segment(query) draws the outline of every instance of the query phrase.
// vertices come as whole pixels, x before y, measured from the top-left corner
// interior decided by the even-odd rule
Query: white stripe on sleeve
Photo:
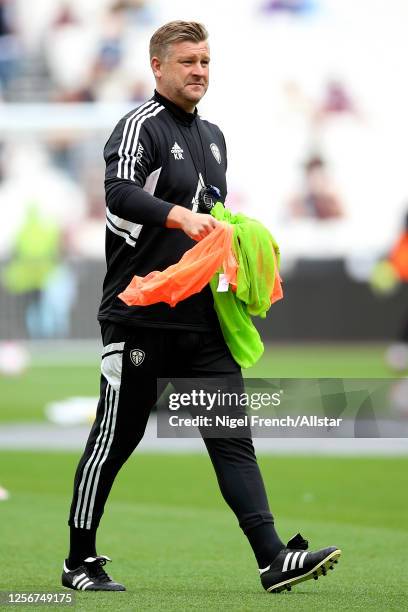
[[[131,115],[127,119],[124,126],[121,143],[119,147],[118,153],[118,157],[119,155],[117,178],[128,178],[123,175],[123,169],[122,167],[125,160],[125,156],[128,155],[128,149],[130,145],[134,127],[133,126],[134,121],[145,112],[147,112],[159,104],[158,103],[154,103],[150,100],[140,107]],[[130,124],[130,130],[128,130]]]
[[[126,161],[125,166],[125,173],[127,176],[128,163],[131,157],[131,166],[130,179],[134,181],[135,179],[135,168],[136,158],[135,154],[139,138],[140,132],[141,127],[145,120],[150,117],[155,116],[164,109],[164,106],[160,106],[152,112],[149,113],[137,120],[137,127],[132,149],[131,154]]]

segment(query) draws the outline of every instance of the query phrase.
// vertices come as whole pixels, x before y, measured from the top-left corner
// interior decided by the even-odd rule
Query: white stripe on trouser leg
[[[100,429],[93,451],[90,458],[87,462],[84,467],[80,484],[78,488],[78,493],[75,516],[74,517],[74,526],[77,528],[82,527],[79,522],[79,514],[86,484],[88,473],[91,466],[98,452],[100,443],[104,433],[105,424],[108,416],[108,407],[107,403],[109,388],[109,384],[106,389],[105,395],[104,406],[104,414],[101,422]]]
[[[116,343],[112,343],[108,345],[104,346],[103,350],[102,351],[102,357],[103,357],[107,354],[116,351],[123,351],[125,343],[123,342],[118,342]]]
[[[115,391],[108,385],[110,392],[107,397],[108,411],[108,416],[106,421],[103,435],[97,456],[90,469],[87,480],[87,484],[84,495],[84,500],[80,517],[80,525],[82,528],[89,529],[91,528],[90,520],[87,519],[88,513],[88,507],[89,503],[95,483],[94,480],[94,475],[103,457],[109,440],[112,427],[113,413],[113,407],[115,400]]]
[[[303,566],[304,560],[307,554],[307,552],[303,552],[299,560],[299,568],[303,568]]]
[[[97,489],[100,475],[102,467],[106,460],[110,451],[115,432],[117,414],[119,399],[119,392],[115,392],[113,399],[113,410],[112,425],[110,431],[108,442],[106,446],[104,454],[101,460],[98,465],[96,473],[95,481],[93,487],[91,499],[88,513],[88,517],[86,523],[86,528],[91,528],[93,510]]]
[[[299,557],[300,553],[301,552],[295,552],[292,558],[291,563],[290,569],[292,570],[295,569],[296,565],[297,558]]]
[[[89,528],[85,526],[85,517],[89,499],[89,490],[91,485],[94,472],[97,464],[103,454],[105,443],[110,429],[112,413],[111,403],[111,397],[115,390],[119,396],[121,381],[123,353],[117,352],[111,355],[105,355],[114,349],[117,351],[123,350],[125,342],[121,343],[115,343],[104,347],[104,357],[101,363],[101,372],[108,383],[105,394],[104,411],[99,433],[91,456],[87,462],[84,468],[80,484],[78,488],[78,495],[74,523],[74,527]]]
[[[290,559],[293,554],[292,552],[291,552],[286,555],[282,570],[282,572],[288,571],[287,570],[287,569]]]

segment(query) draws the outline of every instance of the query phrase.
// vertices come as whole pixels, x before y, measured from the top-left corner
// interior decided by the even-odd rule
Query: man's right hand
[[[208,214],[197,213],[185,208],[181,206],[175,205],[170,211],[166,220],[165,226],[168,228],[175,228],[180,229],[186,233],[191,238],[196,241],[200,241],[215,229],[220,224],[217,220]]]

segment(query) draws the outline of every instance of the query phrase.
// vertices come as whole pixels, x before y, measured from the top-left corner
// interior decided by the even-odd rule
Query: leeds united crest
[[[139,366],[143,361],[145,357],[145,353],[143,350],[139,349],[132,349],[130,352],[130,357],[132,362],[135,366]]]

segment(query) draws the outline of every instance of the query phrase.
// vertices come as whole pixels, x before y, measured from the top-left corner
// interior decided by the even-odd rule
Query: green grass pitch
[[[255,561],[234,517],[221,498],[207,455],[153,455],[136,453],[120,473],[112,492],[99,534],[99,552],[111,556],[115,562],[108,568],[116,579],[124,582],[129,590],[125,593],[77,593],[75,610],[162,610],[166,611],[211,610],[251,611],[268,610],[319,611],[342,610],[399,611],[406,608],[407,594],[406,550],[408,542],[406,473],[408,465],[406,458],[262,457],[260,461],[279,532],[285,540],[299,530],[315,548],[333,544],[342,548],[343,555],[335,570],[326,577],[296,586],[291,593],[269,595],[261,589]],[[77,462],[77,454],[52,453],[0,452],[1,483],[12,491],[10,501],[0,503],[1,527],[1,590],[52,591],[59,590],[61,566],[67,545],[66,521],[73,473]]]
[[[115,562],[109,568],[113,576],[127,585],[128,592],[107,594],[77,593],[76,610],[92,611],[96,609],[142,611],[226,610],[256,612],[260,610],[323,612],[334,610],[372,610],[380,612],[405,609],[408,593],[406,563],[408,539],[407,500],[408,458],[295,456],[260,457],[260,461],[279,532],[285,540],[300,530],[314,548],[334,544],[342,548],[343,555],[335,570],[326,577],[299,585],[290,593],[271,596],[262,590],[252,553],[233,516],[220,496],[210,462],[206,455],[153,455],[136,453],[120,473],[112,492],[99,534],[99,552],[111,556]],[[0,533],[1,553],[0,590],[59,590],[62,561],[66,553],[68,532],[66,522],[74,472],[80,453],[40,453],[0,451],[0,484],[11,491],[10,501],[0,503]],[[44,403],[75,395],[96,396],[98,392],[98,358],[79,366],[35,359],[33,367],[20,378],[0,379],[0,422],[44,420]],[[279,346],[270,346],[259,364],[245,373],[250,377],[386,377],[391,375],[384,365],[384,346]]]

